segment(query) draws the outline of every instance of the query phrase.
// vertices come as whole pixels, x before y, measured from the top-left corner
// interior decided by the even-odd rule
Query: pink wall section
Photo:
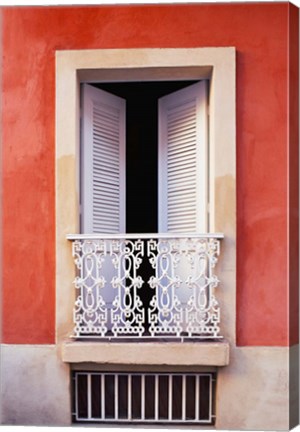
[[[288,219],[288,109],[288,15],[296,16],[297,9],[287,3],[244,3],[238,4],[222,4],[77,7],[20,7],[2,8],[3,40],[3,222],[3,274],[3,338],[5,343],[54,343],[55,301],[55,187],[54,180],[55,140],[54,120],[55,112],[55,50],[97,48],[160,47],[197,47],[234,46],[237,50],[237,200],[238,245],[237,272],[237,332],[239,345],[286,345],[297,340],[296,331],[288,336],[288,274],[287,255],[290,247],[287,233]]]

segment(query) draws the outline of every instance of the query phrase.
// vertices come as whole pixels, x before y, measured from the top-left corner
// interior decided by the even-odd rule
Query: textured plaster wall
[[[282,347],[245,347],[235,349],[231,354],[230,365],[219,369],[218,373],[216,413],[217,417],[216,429],[261,430],[287,430],[289,426],[289,400],[288,387],[289,383],[288,370],[289,355],[288,348]],[[2,424],[41,425],[67,425],[71,423],[70,382],[69,368],[58,360],[60,355],[53,346],[37,346],[3,345],[1,354],[2,366],[1,370]]]
[[[47,345],[38,346],[24,345],[1,345],[1,395],[0,406],[2,410],[1,423],[4,424],[27,425],[68,425],[71,419],[70,380],[69,366],[61,362],[60,355],[55,346]]]
[[[228,430],[234,429],[249,430],[289,430],[289,349],[276,347],[244,347],[231,350],[229,366],[220,369],[218,374],[217,395],[216,405],[217,409],[217,428]],[[298,412],[294,410],[293,414]]]
[[[288,157],[287,133],[288,129],[287,93],[288,61],[288,16],[296,14],[296,9],[287,3],[249,4],[120,6],[88,7],[18,7],[2,8],[3,36],[3,167],[3,269],[4,273],[3,306],[3,337],[5,343],[53,343],[55,326],[55,197],[54,182],[55,50],[71,49],[150,47],[188,47],[235,46],[237,50],[237,217],[238,224],[237,293],[237,335],[239,345],[287,345],[289,341],[288,328],[288,269],[286,257],[289,246],[287,232],[288,215],[287,206],[288,184],[287,179]],[[290,332],[290,342],[297,341],[297,332]]]

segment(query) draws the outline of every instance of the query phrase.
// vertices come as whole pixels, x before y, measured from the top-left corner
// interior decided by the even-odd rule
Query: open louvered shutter
[[[86,84],[83,86],[81,166],[81,233],[114,233],[125,232],[125,100],[121,98]]]
[[[207,231],[207,118],[207,90],[206,81],[202,81],[163,97],[159,101],[159,232],[171,232],[194,233]]]

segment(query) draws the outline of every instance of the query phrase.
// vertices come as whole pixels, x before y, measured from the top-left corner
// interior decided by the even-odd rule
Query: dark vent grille
[[[214,424],[214,398],[215,378],[213,373],[134,373],[122,372],[118,373],[106,372],[77,372],[73,373],[73,422],[124,423],[128,422],[145,423],[191,423]]]

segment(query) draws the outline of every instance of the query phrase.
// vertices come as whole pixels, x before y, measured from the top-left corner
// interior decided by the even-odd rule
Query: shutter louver
[[[207,183],[206,178],[207,152],[206,148],[207,134],[206,91],[205,81],[193,85],[161,98],[159,102],[159,160],[160,168],[159,173],[160,177],[159,204],[160,211],[159,218],[159,226],[160,232],[179,232],[184,233],[206,231],[206,204],[207,196],[206,191]]]
[[[115,233],[124,232],[125,228],[125,115],[125,100],[88,85],[84,85],[83,108],[83,142],[82,151],[83,167],[82,196],[82,232],[87,233]]]

